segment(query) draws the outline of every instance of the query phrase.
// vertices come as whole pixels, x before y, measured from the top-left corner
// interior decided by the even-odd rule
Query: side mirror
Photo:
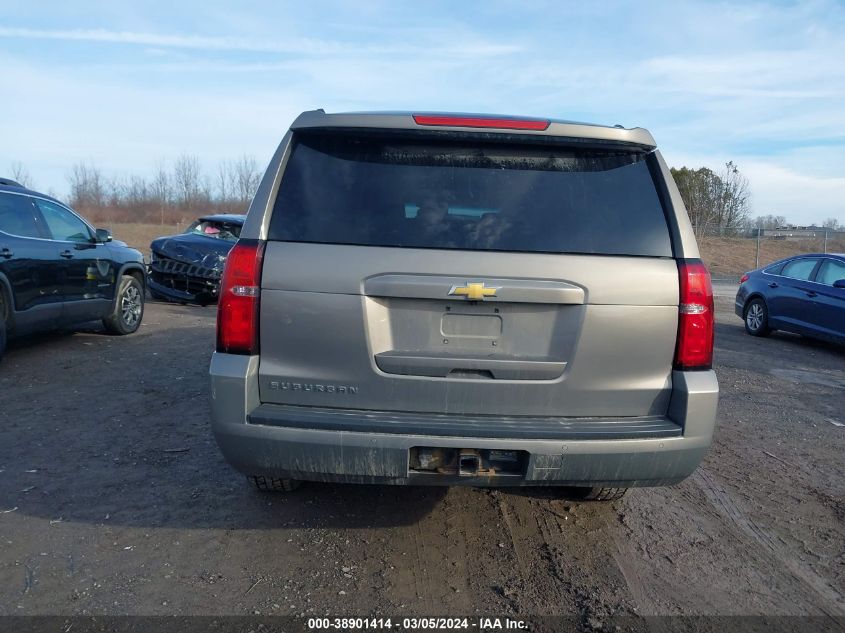
[[[836,281],[835,281],[833,285],[836,288],[845,288],[845,279],[840,279]]]
[[[111,242],[113,238],[110,230],[106,229],[98,228],[96,231],[96,241],[103,243]]]

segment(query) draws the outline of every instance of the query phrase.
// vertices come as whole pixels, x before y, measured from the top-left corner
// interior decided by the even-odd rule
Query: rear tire
[[[140,326],[142,320],[144,308],[144,289],[138,279],[130,275],[123,275],[119,284],[112,314],[103,320],[103,324],[108,332],[117,335],[125,335],[135,333]]]
[[[263,492],[291,492],[295,490],[301,485],[301,481],[297,480],[259,476],[248,476],[248,480],[252,482],[257,489]]]
[[[744,312],[744,320],[746,332],[753,336],[761,337],[768,336],[771,332],[768,322],[768,310],[765,301],[759,297],[755,297],[747,303]]]
[[[628,488],[620,487],[587,487],[578,489],[578,499],[588,501],[614,501],[622,498],[628,490]]]

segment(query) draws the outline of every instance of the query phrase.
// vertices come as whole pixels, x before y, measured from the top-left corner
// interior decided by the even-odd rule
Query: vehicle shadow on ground
[[[64,339],[68,338],[74,334],[74,330],[54,330],[46,332],[29,334],[18,336],[8,339],[6,352],[19,352],[31,350],[38,352],[42,346],[48,346],[58,344]]]
[[[531,499],[552,501],[557,500],[573,505],[582,503],[602,505],[605,502],[594,502],[589,500],[585,500],[584,497],[588,489],[579,487],[567,486],[527,486],[525,487],[510,487],[500,489],[500,494],[529,498]]]
[[[49,353],[56,350],[56,345],[61,345],[75,334],[87,334],[105,337],[118,340],[119,336],[107,331],[101,321],[96,320],[71,326],[64,326],[55,329],[39,332],[30,333],[9,338],[7,342],[7,351],[11,352],[27,350],[34,352],[42,352]]]
[[[147,489],[139,488],[133,478],[113,476],[107,481],[93,483],[86,479],[84,493],[78,493],[79,481],[53,482],[42,487],[0,487],[0,497],[14,504],[12,508],[0,507],[0,511],[9,511],[41,518],[52,523],[84,523],[114,527],[245,530],[322,528],[375,529],[416,524],[435,509],[448,491],[444,488],[318,483],[308,482],[292,493],[266,493],[255,490],[238,474],[230,471],[224,463],[212,471],[202,469],[209,481],[199,482],[185,475],[184,468],[178,466],[160,474],[177,479],[167,483],[151,481]]]

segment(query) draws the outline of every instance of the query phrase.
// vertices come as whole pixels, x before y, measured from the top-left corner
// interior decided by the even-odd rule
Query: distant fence
[[[769,229],[732,229],[728,227],[714,227],[704,231],[696,231],[701,252],[714,277],[734,278],[745,272],[783,258],[806,253],[845,253],[845,231],[818,229],[773,230]]]
[[[705,228],[692,226],[697,237],[723,237],[753,239],[770,239],[780,241],[817,241],[823,244],[827,242],[837,242],[845,240],[845,230],[829,229],[821,227],[767,229],[751,227],[709,226]]]

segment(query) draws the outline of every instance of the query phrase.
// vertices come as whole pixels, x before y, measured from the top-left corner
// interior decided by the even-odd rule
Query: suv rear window
[[[624,151],[596,151],[551,146],[350,136],[345,134],[300,134],[296,136],[276,200],[269,230],[270,240],[375,246],[561,253],[580,253],[672,257],[671,243],[665,216],[649,166],[647,154]]]

